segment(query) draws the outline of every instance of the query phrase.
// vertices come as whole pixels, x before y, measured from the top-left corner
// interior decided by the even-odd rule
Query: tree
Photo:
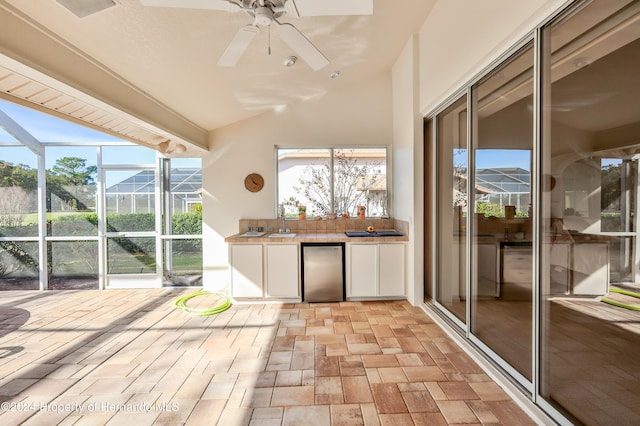
[[[64,157],[57,160],[55,164],[48,173],[47,180],[47,203],[48,211],[52,210],[51,202],[52,194],[68,205],[71,209],[82,210],[88,210],[87,204],[93,201],[95,194],[95,181],[93,176],[97,173],[97,166],[86,166],[86,159],[75,157]]]
[[[620,164],[610,164],[603,166],[601,171],[602,175],[601,207],[601,211],[614,211],[619,212],[620,208],[621,186],[621,169]]]
[[[8,187],[17,186],[29,191],[36,190],[38,186],[37,177],[37,170],[33,169],[23,164],[14,164],[10,162],[0,160],[0,187]]]
[[[18,186],[10,186],[6,187],[0,187],[0,228],[5,227],[11,228],[21,226],[25,217],[31,210],[31,198],[27,192],[22,188]]]
[[[64,157],[57,160],[51,171],[52,174],[62,177],[66,184],[75,186],[94,185],[95,183],[93,176],[97,173],[97,166],[86,166],[86,160],[78,157]]]
[[[369,207],[375,202],[380,203],[380,215],[386,214],[386,191],[371,191],[379,185],[384,176],[381,171],[379,161],[364,161],[354,154],[354,150],[336,150],[334,156],[333,170],[329,161],[324,161],[321,165],[307,166],[298,181],[300,186],[294,186],[294,190],[311,205],[306,208],[314,215],[324,215],[329,212],[354,214],[358,205],[368,206],[368,211],[373,211]],[[333,205],[331,198],[332,192],[331,179],[333,175]]]
[[[35,195],[37,188],[37,171],[23,164],[15,164],[0,160],[0,227],[16,227],[22,225],[25,215],[34,211],[37,209],[37,199]]]

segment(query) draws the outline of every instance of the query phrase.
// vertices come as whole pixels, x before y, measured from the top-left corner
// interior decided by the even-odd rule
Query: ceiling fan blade
[[[289,15],[297,17],[312,16],[330,16],[353,15],[373,15],[373,0],[288,0],[285,4],[285,9]]]
[[[88,16],[106,9],[116,5],[116,3],[112,0],[86,0],[82,1],[74,0],[57,0],[60,4],[76,15],[77,17],[82,18]]]
[[[246,25],[239,30],[218,61],[218,66],[230,67],[234,67],[248,47],[250,43],[259,31],[259,27],[252,25]]]
[[[293,25],[286,23],[282,24],[274,20],[278,26],[278,31],[282,40],[315,71],[319,70],[329,64],[329,60]]]
[[[227,0],[140,0],[141,4],[145,6],[156,7],[181,8],[196,9],[202,9],[226,11],[233,12],[241,10],[240,6],[234,2]]]

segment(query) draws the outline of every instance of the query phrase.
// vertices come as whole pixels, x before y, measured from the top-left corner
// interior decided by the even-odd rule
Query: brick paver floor
[[[196,317],[174,308],[173,302],[193,289],[160,289],[156,290],[10,291],[0,293],[0,424],[5,425],[164,425],[383,425],[496,424],[525,425],[533,422],[424,312],[405,301],[279,304],[234,304],[229,310],[214,316]],[[203,307],[214,299],[204,295],[191,301]]]

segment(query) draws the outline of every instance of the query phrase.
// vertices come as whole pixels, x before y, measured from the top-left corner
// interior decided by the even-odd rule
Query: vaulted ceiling
[[[301,58],[291,68],[284,65],[285,59],[296,54],[278,35],[276,28],[262,27],[235,67],[222,67],[216,63],[241,27],[252,22],[252,17],[243,12],[144,6],[139,0],[114,0],[115,5],[81,18],[62,5],[66,0],[0,0],[0,90],[3,97],[40,108],[68,118],[150,146],[165,142],[206,149],[208,131],[257,115],[356,85],[363,85],[382,74],[390,74],[392,66],[411,34],[417,32],[436,0],[375,0],[373,16],[317,16],[295,17],[286,14],[279,18],[280,23],[292,23],[330,60],[329,65],[314,72]]]

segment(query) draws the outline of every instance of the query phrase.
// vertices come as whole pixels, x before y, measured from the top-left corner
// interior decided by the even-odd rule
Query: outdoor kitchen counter
[[[329,242],[343,242],[347,243],[360,242],[404,242],[409,241],[408,236],[365,237],[349,237],[344,233],[298,233],[293,237],[269,237],[270,233],[264,235],[259,237],[246,237],[239,233],[225,238],[225,242],[232,243],[266,243],[268,242],[277,243]]]

